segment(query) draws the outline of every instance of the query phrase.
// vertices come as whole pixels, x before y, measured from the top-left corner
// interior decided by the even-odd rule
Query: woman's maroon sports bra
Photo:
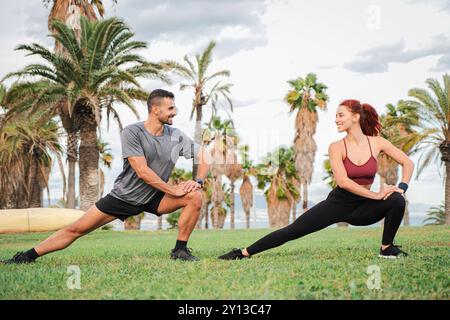
[[[366,137],[368,141],[371,154],[371,156],[368,161],[364,164],[359,166],[353,163],[348,157],[347,149],[346,145],[345,138],[343,139],[345,147],[346,156],[343,162],[345,168],[347,172],[347,176],[352,180],[361,185],[368,185],[373,183],[375,176],[377,172],[377,160],[373,156],[371,147],[370,142],[367,136]]]

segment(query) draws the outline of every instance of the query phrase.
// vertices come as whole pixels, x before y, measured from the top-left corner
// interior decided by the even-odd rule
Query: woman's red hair
[[[379,122],[379,118],[378,114],[374,108],[370,105],[366,103],[361,104],[359,100],[345,100],[339,104],[345,106],[350,110],[350,112],[360,114],[360,125],[362,130],[365,135],[372,136],[378,136],[381,131],[381,123]]]

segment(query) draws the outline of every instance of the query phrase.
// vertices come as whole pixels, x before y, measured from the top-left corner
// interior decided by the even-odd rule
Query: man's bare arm
[[[152,169],[148,167],[145,157],[141,156],[134,156],[132,157],[128,157],[128,160],[131,166],[136,173],[138,177],[148,184],[157,189],[163,192],[173,196],[182,196],[186,194],[182,187],[170,185],[162,180]]]

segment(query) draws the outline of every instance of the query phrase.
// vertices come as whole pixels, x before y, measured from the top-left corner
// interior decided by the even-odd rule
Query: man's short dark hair
[[[174,99],[174,94],[171,92],[166,90],[160,89],[154,89],[150,94],[147,100],[148,111],[150,112],[152,105],[159,105],[161,102],[163,98],[169,98]]]

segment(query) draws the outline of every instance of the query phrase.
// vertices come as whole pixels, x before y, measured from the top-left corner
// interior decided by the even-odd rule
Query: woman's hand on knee
[[[395,192],[399,192],[399,190],[401,190],[403,194],[403,190],[394,185],[384,185],[377,194],[377,199],[380,200],[386,200],[391,194]]]
[[[395,192],[400,193],[402,196],[404,192],[404,191],[403,189],[397,188],[396,188],[396,190],[392,191],[387,194],[386,195],[383,199],[384,200],[386,200],[391,195]]]

